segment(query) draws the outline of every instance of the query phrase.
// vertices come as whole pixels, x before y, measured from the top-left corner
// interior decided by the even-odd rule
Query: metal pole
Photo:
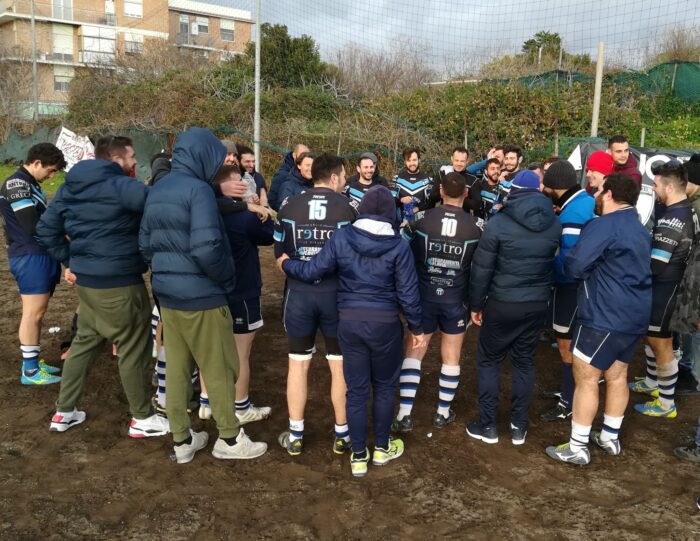
[[[604,42],[600,41],[598,48],[598,55],[596,69],[596,74],[594,96],[591,127],[591,137],[597,137],[598,133],[600,107],[603,73],[604,51]]]
[[[38,97],[38,87],[37,64],[37,51],[36,34],[35,11],[35,1],[31,0],[31,25],[32,47],[32,87],[33,109],[33,120],[37,121],[39,116]]]
[[[672,78],[671,87],[671,92],[673,92],[675,88],[675,85],[678,67],[678,63],[675,63],[674,65],[674,69]]]
[[[644,147],[645,143],[646,128],[644,126],[641,130],[640,141],[640,147]]]
[[[260,128],[261,116],[260,112],[261,90],[261,43],[262,39],[261,18],[261,0],[256,0],[256,32],[255,55],[255,86],[254,109],[254,151],[256,163],[256,168],[258,171],[262,170],[262,165],[260,157],[260,144],[261,132]]]
[[[542,54],[542,46],[540,46],[538,52],[538,60],[537,64],[538,68],[539,68],[541,64]]]

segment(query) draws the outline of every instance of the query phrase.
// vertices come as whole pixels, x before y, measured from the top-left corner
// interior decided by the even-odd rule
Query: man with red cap
[[[611,155],[603,151],[596,151],[589,156],[586,165],[586,176],[588,180],[586,191],[591,194],[595,193],[600,185],[603,183],[605,177],[613,172],[614,166],[614,162]]]

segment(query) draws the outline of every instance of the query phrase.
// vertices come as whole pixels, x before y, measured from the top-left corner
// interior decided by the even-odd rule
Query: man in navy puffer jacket
[[[239,367],[233,333],[233,323],[228,303],[235,284],[235,271],[229,243],[210,183],[223,164],[226,153],[224,145],[207,129],[193,128],[179,135],[173,150],[171,171],[152,188],[145,207],[139,238],[140,251],[151,264],[153,276],[153,289],[160,302],[164,330],[167,364],[167,397],[166,408],[175,445],[175,455],[178,463],[191,462],[195,453],[206,446],[208,438],[207,432],[191,432],[187,406],[190,395],[192,364],[195,360],[207,382],[210,404],[220,435],[213,449],[213,456],[223,459],[256,458],[267,450],[266,443],[252,443],[241,428],[232,406],[235,401],[235,382]]]
[[[134,169],[136,162],[132,141],[126,137],[110,136],[101,138],[96,144],[96,155],[99,159],[81,161],[73,167],[37,226],[37,239],[54,258],[68,267],[77,278],[77,289],[80,305],[77,332],[64,367],[57,409],[50,426],[50,431],[63,432],[85,420],[85,413],[76,409],[90,368],[108,341],[116,346],[120,375],[133,418],[129,430],[129,437],[139,438],[163,435],[168,432],[168,420],[153,414],[150,399],[150,374],[152,348],[150,332],[150,303],[142,275],[148,269],[138,250],[139,224],[149,188],[127,175]]]
[[[310,282],[337,272],[338,280],[337,294],[339,315],[338,337],[343,355],[343,366],[347,389],[347,414],[352,447],[351,464],[353,476],[366,476],[369,453],[366,447],[367,429],[367,403],[372,388],[375,443],[373,465],[383,465],[401,456],[404,449],[403,441],[389,438],[395,398],[403,355],[403,331],[398,312],[403,311],[414,338],[414,347],[422,347],[425,341],[422,329],[422,315],[416,270],[410,246],[397,235],[393,227],[395,219],[395,203],[390,191],[385,186],[375,186],[366,192],[359,207],[360,218],[352,225],[336,231],[321,251],[309,261],[289,260],[285,254],[277,262],[290,277]]]
[[[540,177],[532,171],[522,171],[513,178],[511,192],[505,200],[503,208],[488,222],[472,260],[469,297],[473,323],[482,327],[479,338],[477,356],[480,420],[467,426],[467,434],[488,443],[497,443],[496,413],[499,401],[500,366],[510,351],[513,364],[513,375],[510,431],[513,445],[524,444],[528,423],[528,413],[535,377],[535,361],[534,356],[540,330],[543,326],[550,294],[554,257],[559,245],[561,226],[554,213],[550,199],[539,192]]]

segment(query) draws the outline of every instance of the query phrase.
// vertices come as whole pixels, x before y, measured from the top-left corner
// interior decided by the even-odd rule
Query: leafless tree
[[[31,64],[27,59],[17,55],[12,51],[0,51],[0,90],[0,141],[5,141],[12,126],[23,120],[23,112],[31,98],[32,81]]]

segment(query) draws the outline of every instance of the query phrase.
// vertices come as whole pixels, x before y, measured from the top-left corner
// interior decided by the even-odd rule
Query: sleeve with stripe
[[[31,185],[26,180],[19,178],[15,178],[6,184],[7,188],[6,197],[11,207],[18,222],[25,231],[30,235],[34,235],[37,223],[39,219],[39,213],[37,212],[31,192]]]

